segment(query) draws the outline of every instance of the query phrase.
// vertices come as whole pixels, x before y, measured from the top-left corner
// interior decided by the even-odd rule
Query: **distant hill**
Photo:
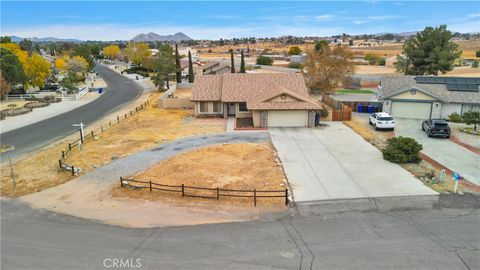
[[[132,38],[132,41],[136,42],[151,41],[173,41],[175,42],[188,40],[192,40],[192,39],[183,33],[181,32],[176,33],[172,35],[159,35],[155,33],[151,32],[146,34],[142,33]]]
[[[27,39],[31,40],[33,42],[73,42],[77,43],[79,42],[83,42],[82,40],[74,39],[65,39],[52,37],[40,38],[35,37],[31,38],[26,38]],[[19,42],[25,39],[25,38],[21,37],[15,36],[10,36],[12,42]]]

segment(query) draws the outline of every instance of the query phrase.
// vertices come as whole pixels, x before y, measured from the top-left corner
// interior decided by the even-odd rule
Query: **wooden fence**
[[[151,181],[142,181],[120,177],[120,181],[121,187],[130,187],[153,190],[158,190],[166,192],[180,193],[182,197],[190,197],[212,199],[219,199],[222,197],[252,198],[255,207],[257,204],[257,199],[264,198],[284,198],[286,206],[289,202],[288,195],[288,189],[282,190],[246,190],[232,189],[214,188],[198,187],[183,185],[168,185],[155,183]],[[204,192],[199,196],[198,191]],[[198,192],[196,194],[192,193],[196,191]]]
[[[115,119],[110,121],[107,123],[101,124],[99,128],[93,130],[85,135],[83,133],[83,137],[69,143],[68,144],[65,149],[61,151],[61,155],[58,161],[59,167],[67,171],[71,172],[72,176],[77,173],[81,172],[81,169],[65,162],[67,156],[74,148],[79,146],[87,141],[95,138],[95,136],[99,134],[105,130],[117,124],[121,121],[130,117],[142,110],[144,110],[149,103],[147,99],[147,101],[143,103],[139,106],[135,107],[135,109],[123,115],[117,115]]]
[[[351,120],[352,112],[351,108],[349,106],[345,105],[344,105],[343,109],[337,110],[332,110],[332,121],[347,121]]]

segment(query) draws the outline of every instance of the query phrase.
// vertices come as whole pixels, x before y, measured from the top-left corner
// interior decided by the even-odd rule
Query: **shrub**
[[[478,68],[479,66],[479,61],[478,60],[474,60],[472,64],[472,68]]]
[[[380,58],[378,61],[378,65],[383,66],[385,66],[386,62],[386,58]]]
[[[462,122],[462,116],[455,112],[451,114],[448,117],[449,121],[451,122],[458,123]]]
[[[327,109],[323,108],[318,111],[321,118],[326,118],[328,116],[328,112],[329,113]]]
[[[273,59],[270,57],[265,56],[261,55],[257,57],[256,62],[257,65],[272,65],[273,63]]]
[[[303,65],[300,63],[289,63],[288,66],[289,68],[302,69],[303,69]]]
[[[419,154],[419,152],[423,147],[412,138],[404,137],[399,137],[393,138],[388,141],[388,145],[382,152],[384,159],[394,163],[417,163],[421,161]]]

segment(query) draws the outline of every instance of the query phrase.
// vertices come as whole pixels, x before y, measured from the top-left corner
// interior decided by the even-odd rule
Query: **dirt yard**
[[[285,177],[281,165],[278,161],[275,151],[270,143],[260,144],[253,144],[244,143],[240,144],[221,144],[187,152],[164,161],[145,171],[131,177],[136,180],[149,181],[160,184],[194,186],[198,187],[232,189],[253,190],[283,190],[287,188]],[[112,191],[113,197],[124,197],[151,200],[159,200],[183,204],[200,200],[209,201],[209,199],[182,198],[181,194],[159,191],[150,192],[149,189],[137,189],[122,187],[118,184]],[[284,206],[284,198],[262,198],[257,200],[258,206]],[[225,197],[220,198],[222,204],[232,204],[253,205],[253,198],[244,199]],[[184,193],[206,196],[215,196],[217,191],[199,191],[186,188]],[[210,199],[214,204],[218,204],[217,199]]]
[[[454,181],[452,179],[452,175],[447,172],[443,182],[435,183],[431,181],[431,176],[435,176],[437,180],[440,174],[441,168],[424,160],[417,164],[411,163],[405,164],[401,164],[401,166],[423,182],[428,186],[438,192],[453,192]],[[387,140],[394,137],[395,135],[393,131],[376,131],[370,126],[365,118],[356,116],[352,114],[352,121],[345,121],[344,124],[348,126],[367,141],[380,150],[384,149],[388,144]],[[476,192],[475,188],[469,188],[469,191]],[[461,184],[458,190],[462,190]]]
[[[25,105],[24,104],[29,102],[30,101],[20,100],[11,100],[9,101],[4,100],[0,101],[0,110],[8,109],[10,104],[11,107],[12,105],[16,107],[14,108],[21,108]]]
[[[186,97],[190,97],[192,92],[192,88],[186,88],[182,89],[176,89],[174,93],[174,96],[177,97],[182,98]]]
[[[155,145],[161,143],[192,135],[215,133],[225,131],[226,122],[222,119],[209,119],[205,120],[192,117],[192,112],[183,110],[168,110],[158,109],[155,102],[160,94],[156,93],[150,97],[150,104],[146,109],[114,126],[97,136],[96,140],[87,141],[81,153],[76,147],[67,158],[66,162],[82,169],[83,172],[91,170],[116,158],[130,154]],[[10,173],[10,169],[6,165],[1,167],[1,173],[0,192],[1,196],[15,197],[38,191],[64,183],[74,178],[68,173],[58,168],[58,161],[61,152],[67,144],[66,140],[14,162],[14,170],[16,178],[16,186],[14,190]]]

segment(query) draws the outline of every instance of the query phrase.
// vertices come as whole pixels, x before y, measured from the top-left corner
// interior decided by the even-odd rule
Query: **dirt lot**
[[[23,107],[24,104],[29,102],[30,101],[21,100],[7,101],[4,100],[0,101],[0,110],[1,110],[9,108],[8,106],[12,104],[17,106],[14,108],[19,108]]]
[[[417,164],[411,163],[405,164],[401,164],[401,166],[423,182],[428,186],[438,192],[453,192],[454,181],[452,179],[452,175],[447,172],[443,182],[437,183],[432,182],[429,175],[434,175],[437,180],[440,174],[441,168],[432,163],[427,162],[426,159]],[[394,137],[395,135],[393,131],[375,131],[368,123],[364,118],[352,114],[352,121],[345,121],[344,123],[361,136],[377,148],[381,150],[386,147],[388,139]],[[469,191],[476,192],[476,187],[472,187]],[[462,186],[460,186],[458,190],[462,190]],[[467,190],[467,187],[463,188]]]
[[[260,144],[243,144],[227,144],[217,145],[187,152],[164,161],[145,171],[131,177],[136,180],[149,181],[160,184],[173,185],[180,185],[213,188],[252,190],[283,190],[287,187],[285,178],[281,166],[278,162],[275,151],[270,143]],[[139,198],[149,200],[159,200],[183,204],[195,201],[208,199],[181,198],[181,194],[159,191],[151,192],[147,189],[141,189],[123,188],[118,185],[112,189],[112,196],[119,197]],[[269,206],[284,206],[284,198],[263,198],[258,200],[258,205]],[[236,204],[253,205],[253,198],[246,199],[221,197],[222,204]],[[199,191],[186,188],[184,193],[206,196],[216,196],[216,191]],[[213,204],[217,204],[217,199],[212,199]]]
[[[151,102],[147,109],[142,111],[128,119],[98,135],[96,140],[87,141],[81,153],[76,147],[67,158],[66,162],[80,168],[85,172],[110,161],[113,156],[124,156],[152,146],[159,143],[173,140],[183,137],[200,134],[215,133],[224,131],[226,123],[221,119],[198,119],[191,117],[192,111],[176,110],[165,110],[156,108],[156,101],[160,94],[156,93],[150,97]],[[73,178],[70,174],[58,168],[58,160],[61,152],[68,142],[64,141],[15,162],[14,166],[17,183],[14,191],[8,166],[1,166],[1,174],[0,196],[15,197],[52,187],[68,181]]]

